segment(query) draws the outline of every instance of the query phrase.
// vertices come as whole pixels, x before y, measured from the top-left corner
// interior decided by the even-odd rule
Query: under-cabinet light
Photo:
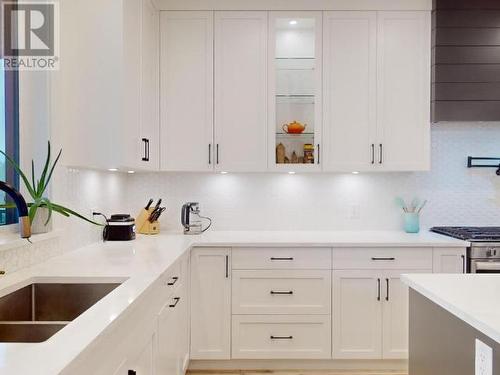
[[[289,171],[288,174],[293,175],[297,173],[294,171]]]
[[[134,170],[130,170],[126,172],[129,174],[133,174],[136,172]]]
[[[352,174],[356,174],[355,175],[359,174],[359,171],[353,171]]]
[[[297,23],[297,21],[295,20],[290,20],[289,23],[291,25],[296,25]]]
[[[109,168],[108,171],[113,172],[115,172],[119,170],[116,168]]]
[[[225,171],[221,171],[220,174],[226,174],[229,172]]]

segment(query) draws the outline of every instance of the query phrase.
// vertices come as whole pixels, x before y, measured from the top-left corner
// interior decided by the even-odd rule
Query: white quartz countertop
[[[412,274],[402,276],[402,281],[419,293],[500,344],[500,276],[493,274]]]
[[[139,296],[171,265],[184,253],[194,246],[304,246],[339,247],[466,247],[469,243],[431,233],[409,234],[393,231],[325,232],[293,232],[249,231],[247,232],[211,232],[198,236],[185,236],[181,234],[169,233],[153,236],[139,236],[136,241],[98,243],[52,258],[45,262],[18,271],[0,278],[0,297],[35,281],[47,282],[56,282],[70,278],[74,282],[124,282],[121,285],[44,343],[33,344],[21,343],[0,343],[0,374],[58,374],[107,328],[136,301]]]

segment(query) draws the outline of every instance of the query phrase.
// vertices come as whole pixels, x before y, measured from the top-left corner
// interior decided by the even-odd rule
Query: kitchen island
[[[136,241],[98,243],[52,258],[45,262],[8,274],[0,279],[0,297],[32,283],[103,282],[122,284],[46,341],[41,343],[0,343],[0,374],[78,374],[82,373],[126,374],[129,369],[144,365],[142,359],[151,360],[153,352],[166,347],[159,340],[168,343],[172,336],[157,337],[158,321],[162,316],[163,307],[176,306],[175,293],[183,293],[189,298],[189,269],[184,263],[189,262],[189,254],[193,248],[206,249],[207,254],[214,250],[244,247],[248,253],[257,248],[321,248],[329,262],[320,265],[329,274],[332,267],[332,248],[336,255],[333,260],[340,267],[364,267],[364,262],[373,262],[368,257],[387,253],[397,258],[376,260],[382,268],[405,269],[411,268],[441,271],[444,267],[439,260],[441,255],[454,251],[458,271],[463,270],[459,255],[469,243],[429,233],[409,234],[394,231],[326,232],[276,232],[256,231],[252,232],[211,232],[198,236],[185,236],[181,234],[170,233],[154,236],[139,236]],[[226,260],[224,280],[231,280],[231,266],[226,262],[231,261],[230,256]],[[169,325],[170,315],[165,314],[165,320],[159,322]],[[371,301],[371,295],[375,290],[370,284],[367,289]],[[184,262],[181,271],[176,268],[180,261]],[[176,283],[175,275],[180,275],[182,279]],[[330,308],[328,299],[326,304],[329,314]],[[145,334],[150,335],[147,342]]]
[[[468,274],[464,275],[440,274],[432,274],[422,275],[415,274],[411,275],[402,275],[402,281],[410,287],[410,312],[409,375],[475,375],[476,350],[477,340],[492,348],[492,362],[486,359],[486,366],[491,366],[495,375],[500,374],[500,277],[493,275]]]

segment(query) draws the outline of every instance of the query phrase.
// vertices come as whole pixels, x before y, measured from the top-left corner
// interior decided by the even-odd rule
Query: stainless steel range
[[[467,250],[466,268],[468,273],[500,273],[500,227],[433,227],[430,231],[471,242],[471,246]]]

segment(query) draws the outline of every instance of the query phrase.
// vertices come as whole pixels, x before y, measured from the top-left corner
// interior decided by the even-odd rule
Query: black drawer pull
[[[180,297],[175,297],[174,299],[174,303],[169,305],[170,308],[175,308],[179,302],[180,301]]]
[[[270,260],[273,261],[292,261],[295,259],[292,257],[271,257]]]
[[[293,291],[272,291],[274,290],[270,291],[270,294],[273,295],[293,295]]]
[[[372,257],[371,260],[374,261],[395,261],[395,258],[393,257]]]
[[[135,375],[138,373],[134,370],[128,370],[128,375]]]
[[[270,338],[272,340],[289,340],[293,339],[293,336],[275,336],[271,335]]]
[[[175,285],[179,278],[180,277],[172,277],[171,279],[172,281],[167,282],[168,287],[169,286],[171,286]]]

